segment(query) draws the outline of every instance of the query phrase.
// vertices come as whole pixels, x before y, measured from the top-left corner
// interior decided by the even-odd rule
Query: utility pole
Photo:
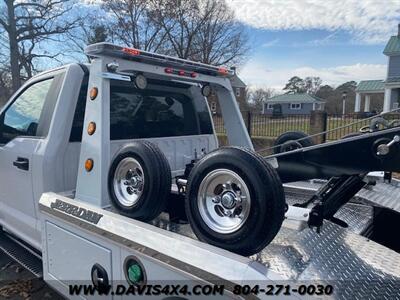
[[[346,115],[345,114],[346,100],[347,96],[347,92],[345,91],[343,91],[342,96],[342,116]]]

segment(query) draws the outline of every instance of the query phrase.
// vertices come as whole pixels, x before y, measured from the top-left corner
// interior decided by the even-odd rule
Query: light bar
[[[234,75],[233,71],[229,69],[205,64],[192,61],[159,54],[144,51],[132,48],[121,47],[113,44],[103,42],[90,45],[85,48],[85,55],[96,57],[103,56],[107,56],[142,62],[166,67],[165,73],[183,76],[187,74],[196,74],[194,72],[208,75],[217,76],[230,77]],[[171,70],[171,72],[167,72],[167,68]],[[175,68],[179,70],[175,73]],[[191,73],[186,73],[185,71],[193,72]],[[197,77],[189,75],[189,77]]]

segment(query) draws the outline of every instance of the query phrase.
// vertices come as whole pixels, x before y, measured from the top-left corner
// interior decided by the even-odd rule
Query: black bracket
[[[345,226],[344,222],[335,218],[334,216],[339,209],[353,198],[366,184],[364,180],[366,174],[358,175],[334,177],[329,180],[307,203],[313,203],[315,204],[310,213],[308,224],[311,228],[316,228],[318,233],[323,224],[324,219],[330,220],[340,225]]]

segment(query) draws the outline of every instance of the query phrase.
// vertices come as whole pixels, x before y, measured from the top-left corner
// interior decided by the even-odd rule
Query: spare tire
[[[312,139],[308,137],[309,136],[305,133],[300,131],[289,131],[282,134],[275,140],[274,145],[274,153],[276,154],[291,151],[297,149],[311,146],[315,145]]]
[[[258,252],[271,242],[279,230],[283,221],[285,212],[285,197],[280,179],[276,171],[259,155],[249,150],[235,147],[224,147],[210,153],[196,163],[188,179],[185,203],[185,208],[188,219],[194,232],[199,239],[216,246],[239,254],[248,256]]]
[[[110,167],[108,177],[108,188],[111,202],[121,214],[143,221],[148,221],[153,219],[159,215],[166,206],[166,202],[171,190],[171,171],[166,157],[157,146],[147,141],[136,141],[122,147],[115,156]]]

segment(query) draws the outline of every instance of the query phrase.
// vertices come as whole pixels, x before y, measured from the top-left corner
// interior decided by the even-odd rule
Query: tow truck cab
[[[70,64],[66,66],[39,74],[24,84],[3,108],[0,115],[0,223],[3,228],[25,241],[37,249],[41,251],[41,228],[39,220],[38,201],[44,192],[58,192],[76,189],[78,170],[89,78],[91,76],[101,78],[103,72],[93,73],[91,65]],[[172,177],[183,174],[186,164],[212,150],[218,146],[206,100],[201,91],[200,85],[195,83],[191,84],[183,81],[148,78],[147,88],[143,90],[139,89],[130,81],[118,79],[109,79],[110,118],[110,156],[112,157],[119,146],[133,139],[147,139],[158,145],[167,158],[172,170]]]

